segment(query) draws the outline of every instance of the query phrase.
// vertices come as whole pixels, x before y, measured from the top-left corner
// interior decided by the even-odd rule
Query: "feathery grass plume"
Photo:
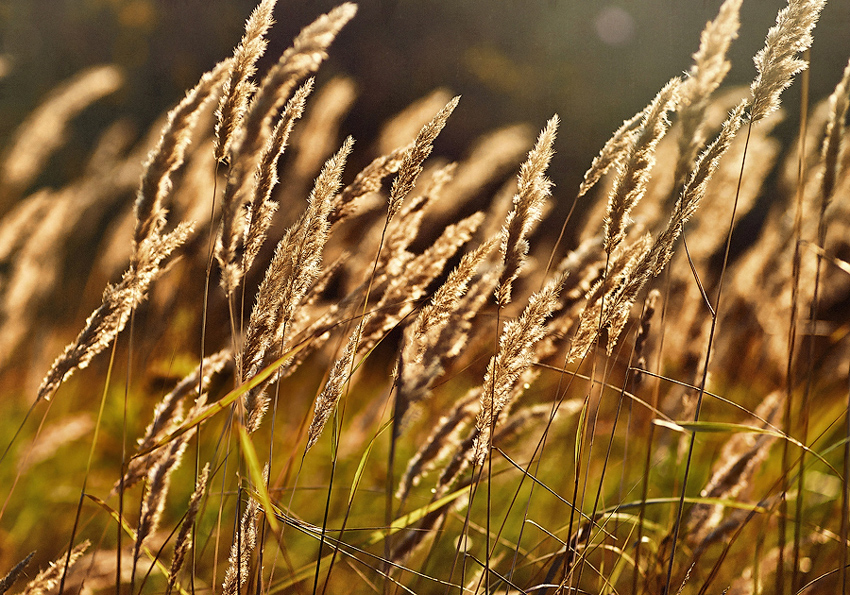
[[[740,23],[739,17],[742,0],[726,0],[721,6],[715,19],[707,24],[701,35],[700,47],[693,57],[694,62],[679,90],[682,106],[679,113],[681,128],[679,139],[680,155],[676,165],[675,182],[674,188],[679,188],[685,183],[688,172],[698,153],[705,143],[705,115],[711,96],[727,75],[731,65],[726,56],[731,43],[737,36]]]
[[[498,307],[504,307],[510,302],[513,282],[519,274],[529,250],[527,237],[541,218],[544,202],[551,194],[552,183],[545,175],[554,152],[553,147],[560,119],[554,114],[541,132],[534,147],[520,168],[517,184],[517,193],[513,199],[514,207],[506,219],[501,236],[501,252],[504,266],[496,293]]]
[[[279,158],[285,150],[295,121],[302,116],[306,100],[314,87],[314,79],[310,78],[297,90],[286,106],[281,117],[263,151],[255,176],[255,182],[252,194],[252,200],[248,203],[247,220],[244,242],[244,251],[241,264],[241,276],[248,272],[260,249],[272,222],[272,217],[278,206],[277,202],[271,199],[272,192],[278,181],[277,163]],[[222,276],[227,276],[227,267],[223,268]]]
[[[752,102],[749,118],[753,124],[779,108],[781,92],[790,85],[795,75],[808,67],[807,62],[796,56],[810,47],[812,42],[812,31],[827,0],[788,0],[788,6],[777,13],[776,24],[768,31],[765,47],[755,55],[754,60],[758,74],[751,86]]]
[[[461,498],[444,505],[428,513],[415,525],[414,530],[407,533],[394,547],[390,558],[395,561],[402,561],[410,556],[424,541],[443,520],[451,509],[460,509],[467,505],[468,498]],[[446,494],[468,468],[473,459],[477,433],[473,432],[454,446],[455,454],[443,468],[435,486],[431,491],[432,495],[431,502],[435,502]],[[501,437],[501,432],[496,432],[497,439]],[[468,485],[469,479],[460,484]]]
[[[446,228],[439,238],[423,253],[407,261],[398,275],[390,279],[387,287],[377,304],[377,309],[382,310],[382,317],[376,317],[371,320],[364,330],[360,346],[361,352],[371,349],[388,332],[415,309],[417,301],[423,297],[427,288],[443,270],[448,259],[452,258],[459,248],[469,241],[484,219],[484,213],[478,212]],[[391,262],[386,268],[392,268]]]
[[[123,83],[123,75],[117,67],[109,65],[88,68],[52,91],[47,99],[18,127],[11,145],[0,161],[0,210],[5,212],[6,206],[16,199],[33,181],[47,161],[51,154],[65,142],[69,122],[77,114],[94,102],[117,91]]]
[[[237,358],[237,369],[247,378],[253,377],[262,369],[266,356],[281,342],[300,303],[321,272],[322,251],[329,235],[328,216],[333,204],[333,200],[341,185],[342,172],[354,142],[349,136],[336,154],[328,161],[317,179],[308,201],[308,206],[300,221],[288,230],[278,246],[257,294],[256,303],[249,321],[244,350]],[[264,384],[248,392],[244,400],[247,414],[246,430],[253,432],[259,425],[268,403]]]
[[[608,265],[608,269],[604,277],[598,279],[587,294],[586,305],[580,316],[576,333],[573,338],[568,360],[572,361],[576,358],[583,359],[599,337],[600,330],[607,331],[609,339],[607,348],[610,354],[619,333],[613,328],[614,324],[625,324],[637,294],[624,296],[630,290],[634,279],[638,276],[646,281],[646,273],[640,274],[638,269],[651,249],[651,239],[648,233],[624,248],[621,245],[619,252]]]
[[[399,481],[396,497],[401,501],[405,500],[411,488],[417,486],[428,473],[436,468],[437,463],[447,457],[460,443],[460,437],[465,428],[468,421],[475,415],[477,408],[476,404],[480,397],[481,387],[477,387],[468,391],[466,395],[456,402],[446,415],[441,417],[428,437],[418,451],[409,461],[406,469]]]
[[[254,498],[249,496],[247,505],[242,517],[233,543],[228,561],[228,565],[222,587],[222,595],[237,595],[249,578],[249,562],[257,541],[257,522],[259,515],[259,504]]]
[[[651,251],[647,254],[644,265],[637,268],[642,275],[658,275],[672,257],[674,243],[681,233],[683,226],[697,210],[705,194],[708,182],[718,167],[721,157],[726,153],[745,119],[746,101],[742,101],[731,113],[723,124],[720,134],[701,154],[694,165],[693,170],[682,192],[674,206],[673,212],[665,229],[658,234]],[[635,283],[639,282],[635,276]]]
[[[293,136],[293,155],[284,172],[286,176],[281,188],[285,193],[280,201],[287,202],[287,196],[299,198],[312,181],[324,162],[334,151],[339,138],[342,121],[347,116],[357,97],[356,85],[349,77],[337,76],[324,84],[315,94],[296,135]]]
[[[545,321],[557,307],[560,287],[564,280],[564,276],[558,276],[552,280],[541,290],[530,297],[527,305],[518,319],[505,322],[499,341],[498,351],[491,359],[488,365],[483,385],[480,408],[476,421],[477,433],[474,448],[474,457],[477,465],[482,464],[487,453],[491,428],[495,426],[503,409],[509,404],[509,398],[514,385],[522,372],[532,364],[533,347],[545,334]]]
[[[317,71],[321,63],[327,56],[327,49],[345,24],[356,14],[357,6],[351,3],[344,3],[317,19],[301,31],[294,41],[292,46],[283,53],[276,64],[267,72],[253,98],[243,121],[238,150],[241,158],[247,158],[251,161],[264,145],[270,133],[272,121],[277,111],[288,98],[298,81],[310,74]]]
[[[35,554],[35,551],[33,551],[11,569],[0,581],[0,595],[2,595],[9,590],[21,573],[29,563]]]
[[[747,101],[742,101],[730,115],[718,136],[701,154],[687,183],[676,203],[667,225],[656,237],[651,247],[643,252],[639,262],[630,267],[628,276],[620,283],[611,299],[606,299],[605,308],[601,321],[602,328],[608,328],[609,337],[608,350],[613,349],[633,304],[646,283],[661,272],[672,256],[675,242],[681,233],[683,226],[695,213],[704,195],[708,182],[744,121]],[[579,331],[571,349],[570,358],[581,357],[592,344],[600,323],[600,311],[588,308],[582,314]]]
[[[605,237],[603,245],[606,252],[609,256],[625,236],[625,229],[629,222],[629,213],[643,196],[655,161],[655,148],[668,129],[669,124],[667,113],[676,109],[678,104],[678,89],[681,81],[677,78],[673,78],[661,89],[648,108],[641,124],[641,130],[630,147],[609,195],[605,218]]]
[[[406,411],[426,397],[433,383],[443,372],[442,359],[448,354],[442,349],[435,349],[446,327],[455,313],[477,269],[495,246],[495,238],[491,238],[479,247],[463,256],[460,262],[433,296],[428,304],[424,306],[414,322],[405,329],[404,340],[399,363],[399,383],[396,410],[397,424],[403,427]]]
[[[232,361],[232,352],[227,347],[214,354],[206,357],[201,364],[179,382],[154,408],[154,418],[147,427],[142,437],[137,440],[136,453],[151,449],[161,439],[177,429],[182,422],[182,403],[189,396],[195,396],[193,411],[199,410],[206,402],[198,397],[199,386],[202,396],[206,392],[213,377],[223,371]],[[166,449],[158,449],[146,455],[130,459],[123,480],[123,488],[126,490],[134,485],[145,476],[150,468],[166,456]],[[111,490],[113,495],[117,492],[122,483],[118,479]],[[198,377],[202,367],[204,374],[203,380]]]
[[[202,470],[197,479],[195,489],[190,497],[189,504],[175,541],[173,560],[169,572],[165,594],[170,595],[177,580],[177,576],[183,565],[187,553],[192,546],[192,531],[206,488],[210,467],[208,462]]]
[[[433,143],[445,125],[447,120],[459,102],[460,97],[456,96],[434,116],[432,120],[421,129],[415,140],[413,145],[405,154],[399,167],[398,174],[392,186],[388,203],[387,222],[390,222],[400,209],[404,199],[413,188],[423,168],[422,163],[430,154],[433,148]]]
[[[147,471],[147,492],[142,500],[140,516],[136,537],[133,555],[134,569],[138,562],[145,541],[156,532],[165,506],[165,502],[170,486],[171,473],[179,466],[188,441],[195,432],[194,428],[174,439],[164,450],[164,456]]]
[[[295,119],[301,117],[307,97],[313,86],[313,79],[309,79],[290,100],[269,139],[258,153],[255,164],[253,159],[249,161],[240,160],[231,165],[222,200],[221,226],[217,239],[215,252],[221,271],[220,284],[227,296],[232,296],[247,271],[246,260],[250,252],[252,261],[264,238],[264,232],[271,225],[272,207],[268,197],[277,181],[277,160],[285,147]],[[249,176],[249,168],[253,168],[253,177]],[[249,246],[248,236],[254,236],[249,240],[254,244]],[[263,233],[257,234],[264,227]]]
[[[773,169],[780,151],[780,141],[770,136],[776,125],[782,121],[783,112],[779,110],[764,120],[745,135],[738,135],[718,164],[707,185],[704,196],[708,198],[701,203],[699,216],[688,221],[688,253],[698,270],[703,270],[701,263],[707,263],[709,258],[725,245],[728,228],[717,224],[718,221],[728,220],[734,206],[738,222],[751,211],[762,194],[765,182]],[[693,284],[693,275],[689,265],[676,269],[685,283]],[[745,152],[749,155],[757,155],[758,159],[746,159],[746,176],[741,177],[741,164],[745,157]],[[737,207],[729,200],[723,198],[737,196]]]
[[[419,234],[420,227],[425,217],[425,212],[441,195],[442,189],[451,181],[457,168],[457,163],[451,163],[432,173],[422,192],[405,203],[393,220],[386,228],[381,227],[381,231],[385,238],[382,251],[378,261],[378,268],[387,270],[393,275],[402,270],[416,255],[407,250]]]
[[[361,334],[370,316],[366,315],[358,324],[354,331],[350,336],[341,356],[335,361],[323,390],[316,400],[313,417],[308,430],[307,443],[305,447],[305,455],[318,440],[327,422],[335,410],[346,384],[350,380],[349,373],[352,368],[353,359],[358,347]]]
[[[488,303],[495,290],[500,272],[499,267],[493,267],[484,271],[482,275],[470,285],[469,289],[456,310],[457,314],[451,324],[446,326],[434,346],[434,350],[440,349],[445,359],[454,359],[460,356],[470,341],[470,336],[476,332],[483,332],[481,327],[474,327],[473,323],[475,319]]]
[[[829,98],[830,111],[822,151],[821,160],[823,164],[823,171],[821,181],[822,211],[826,210],[832,197],[835,186],[835,182],[839,172],[840,156],[844,149],[845,139],[845,121],[850,101],[850,61],[843,71],[842,78]]]
[[[37,400],[46,399],[76,370],[86,368],[93,358],[109,345],[114,338],[122,331],[129,319],[132,311],[144,300],[151,285],[165,271],[161,267],[163,261],[171,255],[174,250],[185,243],[192,230],[192,225],[181,223],[175,230],[163,236],[155,234],[144,241],[138,262],[127,271],[118,285],[109,285],[104,292],[102,305],[89,316],[83,329],[77,337],[54,362],[37,391]]]
[[[64,554],[49,564],[48,568],[40,572],[33,580],[28,583],[26,587],[21,593],[21,595],[46,595],[58,586],[67,566],[68,569],[80,558],[90,545],[89,541],[85,540],[71,550],[70,556]]]
[[[383,179],[388,176],[397,172],[409,147],[404,147],[377,158],[359,172],[352,183],[345,187],[335,198],[332,211],[328,217],[329,223],[333,227],[350,216],[354,211],[354,203],[368,194],[377,192],[381,189]]]
[[[214,354],[206,357],[200,365],[178,382],[176,386],[167,394],[160,401],[154,408],[154,419],[147,427],[143,436],[138,441],[137,453],[151,448],[161,437],[167,434],[180,423],[174,420],[180,415],[176,412],[184,399],[189,396],[199,397],[199,388],[202,395],[206,391],[213,376],[222,372],[229,363],[232,356],[229,349],[225,348]],[[198,377],[203,369],[203,378]]]
[[[170,195],[172,188],[171,174],[183,163],[186,151],[191,141],[191,134],[197,123],[201,108],[210,100],[229,70],[229,61],[224,61],[202,76],[199,82],[169,114],[157,145],[150,153],[146,162],[135,204],[136,223],[134,233],[133,265],[140,262],[141,245],[149,238],[162,232],[165,224],[166,210],[163,206],[163,201]]]
[[[701,498],[736,500],[751,486],[752,478],[766,459],[771,446],[776,440],[776,436],[768,434],[739,433],[732,436],[723,446],[712,473],[705,487],[700,492]],[[713,529],[719,526],[726,508],[721,505],[695,504],[688,513],[686,523],[689,544],[705,547],[704,543]],[[778,390],[767,395],[758,406],[753,414],[756,419],[762,420],[759,427],[769,427],[783,403],[785,395],[784,391]]]
[[[214,156],[217,163],[227,160],[233,138],[245,114],[250,99],[255,90],[254,84],[251,79],[256,71],[256,62],[265,52],[268,43],[265,35],[274,22],[272,15],[277,0],[262,0],[260,4],[254,9],[246,22],[245,31],[239,45],[235,48],[228,77],[224,82],[216,117],[214,148]]]
[[[426,96],[415,101],[400,112],[383,123],[377,143],[379,153],[388,153],[413,138],[426,123],[431,119],[433,114],[438,111],[450,101],[452,97],[448,90],[440,88],[431,92]]]
[[[636,139],[641,130],[641,122],[645,120],[646,115],[651,106],[647,106],[629,119],[624,121],[594,158],[590,167],[584,175],[583,180],[579,188],[578,197],[582,197],[614,166],[619,167],[623,159],[628,153],[629,147],[633,146]]]

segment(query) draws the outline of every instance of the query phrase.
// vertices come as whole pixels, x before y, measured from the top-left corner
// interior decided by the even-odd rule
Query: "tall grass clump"
[[[552,185],[553,156],[572,141],[555,114],[517,151],[517,128],[494,133],[485,159],[475,152],[457,163],[440,157],[439,137],[464,99],[436,92],[392,118],[377,140],[342,138],[340,122],[354,99],[350,80],[313,78],[358,9],[348,2],[317,18],[263,71],[277,3],[262,0],[247,21],[241,41],[138,143],[121,123],[106,130],[78,178],[61,188],[38,187],[38,178],[78,111],[120,87],[123,75],[112,67],[93,68],[56,90],[20,128],[0,163],[0,340],[8,409],[2,459],[1,592],[235,593],[848,593],[850,432],[848,344],[850,289],[850,153],[847,149],[850,66],[837,75],[834,94],[795,115],[781,110],[781,95],[808,66],[808,52],[825,0],[788,0],[756,56],[751,87],[724,89],[729,49],[739,33],[742,0],[726,0],[704,30],[690,70],[672,78],[603,145],[576,192]],[[784,146],[773,132],[782,119],[796,119],[799,140]],[[553,222],[554,204],[581,201],[580,216]],[[15,364],[25,357],[43,367],[40,383]],[[49,304],[62,301],[69,320],[44,320]],[[88,262],[82,282],[68,283],[66,269],[80,270],[80,258]],[[523,152],[508,180],[496,165]]]

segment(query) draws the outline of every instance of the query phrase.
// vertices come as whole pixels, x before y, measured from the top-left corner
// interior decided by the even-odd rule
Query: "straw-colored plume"
[[[214,156],[217,163],[227,160],[233,138],[245,114],[250,99],[255,89],[251,79],[256,71],[256,62],[264,53],[267,46],[266,33],[273,23],[272,14],[277,0],[262,0],[246,21],[245,32],[241,41],[234,51],[229,74],[223,85],[222,94],[216,114]]]
[[[399,500],[405,501],[410,489],[418,485],[423,477],[435,469],[438,462],[446,458],[460,443],[461,435],[470,421],[474,416],[478,407],[476,402],[480,399],[481,386],[471,390],[454,405],[435,425],[429,436],[414,456],[410,460],[404,473],[400,479],[396,495]]]
[[[349,137],[334,157],[328,161],[317,179],[308,201],[308,208],[299,222],[289,229],[279,244],[259,290],[256,302],[249,321],[244,351],[237,359],[237,370],[247,378],[254,376],[261,370],[266,354],[281,343],[298,306],[312,284],[316,281],[321,271],[322,250],[329,234],[328,216],[331,210],[334,198],[341,185],[341,176],[347,158],[353,146],[353,140]],[[258,427],[267,406],[267,399],[262,385],[246,394],[245,404],[248,416],[247,428],[252,432]]]
[[[218,86],[227,74],[229,62],[225,60],[203,76],[199,82],[174,109],[169,112],[167,121],[157,145],[150,153],[147,160],[135,204],[136,223],[134,233],[134,245],[133,262],[138,263],[140,259],[141,244],[150,237],[161,233],[165,224],[166,208],[162,205],[172,191],[172,173],[183,164],[186,151],[191,141],[191,134],[197,124],[200,110],[212,97]]]
[[[737,37],[740,22],[739,17],[742,0],[726,0],[720,7],[717,17],[707,24],[701,35],[700,49],[693,55],[694,62],[680,88],[680,95],[682,102],[679,117],[681,128],[679,139],[679,159],[676,166],[675,187],[679,188],[684,183],[690,166],[705,143],[705,115],[713,93],[722,82],[732,65],[726,56],[732,41]]]
[[[449,355],[440,340],[444,335],[444,331],[458,308],[477,269],[495,246],[495,238],[492,238],[476,249],[464,255],[456,268],[451,272],[442,286],[436,291],[428,304],[423,307],[413,324],[405,329],[404,340],[399,367],[399,383],[396,409],[397,425],[403,426],[406,411],[427,396],[432,384],[443,372],[441,361]]]
[[[527,305],[517,320],[506,322],[499,341],[498,352],[491,359],[488,365],[481,395],[481,404],[476,423],[478,432],[474,449],[476,464],[482,464],[488,449],[491,429],[495,427],[502,411],[509,403],[509,398],[515,383],[522,372],[532,364],[533,347],[545,334],[545,321],[554,312],[558,305],[558,295],[563,278],[559,277],[551,281],[541,290],[530,297]]]
[[[513,282],[519,274],[529,250],[528,237],[541,218],[545,201],[551,194],[552,183],[545,175],[554,152],[553,147],[560,119],[555,114],[541,132],[534,147],[529,153],[519,172],[517,193],[513,200],[514,207],[507,217],[502,233],[501,252],[504,266],[496,293],[496,300],[499,307],[504,307],[510,302]]]
[[[192,546],[192,536],[196,518],[201,506],[203,496],[205,493],[210,469],[209,462],[203,468],[197,479],[195,489],[191,495],[186,513],[175,540],[173,560],[169,572],[165,595],[169,595],[176,583],[178,573],[182,567],[187,554]]]
[[[640,133],[635,137],[634,143],[629,149],[610,194],[605,219],[605,229],[604,250],[610,255],[625,237],[625,230],[629,222],[629,214],[645,192],[655,160],[655,149],[670,125],[666,113],[676,109],[678,101],[678,89],[680,82],[678,78],[674,78],[663,87],[648,108],[642,121]]]
[[[46,595],[51,592],[59,585],[66,568],[70,568],[83,554],[90,547],[90,542],[87,540],[72,548],[70,555],[64,554],[49,564],[48,568],[42,571],[32,580],[27,585],[20,595]]]
[[[355,14],[357,8],[352,4],[343,4],[305,28],[264,77],[247,110],[233,141],[230,169],[222,201],[221,227],[216,248],[216,256],[224,271],[221,281],[227,295],[231,295],[241,279],[241,260],[246,224],[243,216],[252,178],[272,131],[272,123],[280,107],[288,100],[293,90],[300,80],[317,70],[326,56],[326,50],[340,30]]]
[[[353,359],[358,347],[363,329],[369,317],[367,316],[362,319],[350,336],[341,356],[335,362],[330,372],[328,379],[322,392],[316,400],[313,417],[308,430],[307,443],[305,447],[305,455],[317,441],[323,431],[326,424],[335,410],[338,403],[348,382],[352,367]]]
[[[270,133],[272,121],[277,111],[289,97],[299,80],[316,71],[327,56],[327,50],[339,32],[357,12],[357,6],[351,3],[345,3],[318,18],[310,25],[304,28],[296,38],[292,46],[283,53],[277,63],[265,75],[249,107],[243,123],[243,131],[239,152],[247,156],[255,155],[264,145]]]
[[[297,135],[293,135],[293,155],[286,168],[284,181],[281,185],[282,200],[297,196],[311,184],[317,172],[337,148],[341,125],[357,99],[357,89],[355,84],[349,77],[337,76],[323,84],[316,92],[304,117],[303,124],[299,126]]]
[[[752,107],[750,111],[750,121],[756,122],[779,108],[781,92],[790,85],[795,75],[808,67],[808,63],[796,56],[810,47],[813,39],[811,33],[827,0],[789,0],[788,5],[777,14],[776,23],[768,32],[765,47],[755,55],[754,61],[759,74],[751,85],[752,99]]]
[[[307,98],[312,91],[314,82],[311,77],[297,90],[285,108],[261,156],[259,165],[256,171],[252,199],[247,206],[244,252],[240,268],[242,276],[249,270],[264,241],[272,222],[272,217],[277,209],[277,203],[270,197],[278,181],[278,173],[277,166],[278,160],[285,150],[295,121],[301,117]],[[228,277],[228,267],[223,265],[223,277]],[[235,288],[235,281],[231,281],[228,286],[231,290]]]
[[[140,516],[133,555],[134,565],[137,564],[146,540],[157,531],[161,517],[165,507],[165,502],[170,486],[170,479],[173,472],[179,465],[189,440],[196,430],[192,429],[174,440],[164,448],[165,453],[161,460],[154,464],[147,473],[147,490],[142,502]]]
[[[120,284],[108,286],[104,293],[102,305],[88,318],[84,327],[74,342],[67,346],[65,352],[56,359],[38,389],[37,399],[49,399],[53,392],[76,370],[86,368],[91,360],[112,342],[124,328],[132,312],[145,298],[151,285],[164,272],[160,265],[178,247],[185,243],[192,229],[190,225],[180,224],[175,230],[164,236],[157,235],[145,241],[144,250],[137,265],[126,272]]]
[[[823,172],[821,181],[822,211],[826,210],[832,197],[835,187],[835,181],[838,176],[842,154],[845,150],[845,122],[850,102],[850,61],[843,71],[842,78],[829,99],[830,109],[822,151]]]
[[[401,207],[403,200],[413,188],[423,168],[422,163],[430,154],[433,148],[433,143],[445,125],[447,120],[459,102],[460,97],[456,96],[438,112],[431,121],[422,128],[416,138],[413,145],[405,154],[399,167],[398,175],[393,184],[389,198],[387,221],[391,221]]]
[[[334,201],[332,212],[329,216],[329,223],[333,227],[353,214],[355,210],[357,201],[370,194],[376,193],[381,189],[383,179],[397,172],[409,147],[405,147],[379,157],[375,159],[360,172],[351,183],[338,194]]]
[[[257,501],[249,496],[247,505],[237,529],[231,549],[222,589],[223,595],[237,595],[249,578],[249,562],[257,541],[257,523],[259,516],[259,506]]]

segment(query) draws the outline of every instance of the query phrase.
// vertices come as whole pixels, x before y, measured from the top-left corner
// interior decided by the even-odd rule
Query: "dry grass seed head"
[[[248,205],[246,215],[247,221],[244,240],[244,251],[240,267],[242,276],[249,270],[265,239],[272,222],[272,218],[279,204],[270,197],[278,181],[277,164],[279,158],[285,150],[295,121],[302,116],[307,97],[312,91],[314,82],[312,77],[300,87],[287,104],[284,111],[262,153],[258,167],[255,173],[255,181],[252,193],[252,199]],[[223,271],[223,276],[227,276],[227,272]],[[234,284],[230,281],[229,286]]]
[[[182,163],[201,109],[212,97],[218,86],[227,74],[230,62],[225,60],[203,76],[199,82],[170,113],[157,146],[149,153],[135,203],[136,226],[134,232],[134,243],[133,262],[137,263],[143,258],[140,254],[142,243],[153,235],[161,234],[165,223],[166,210],[163,203],[170,193],[172,188],[171,175]]]
[[[223,85],[222,94],[216,114],[214,156],[216,161],[221,162],[227,159],[233,137],[239,127],[255,88],[251,78],[256,71],[256,62],[264,53],[268,42],[264,36],[273,23],[272,13],[277,0],[262,0],[260,4],[255,8],[246,22],[244,36],[234,51],[229,74]]]
[[[335,77],[323,85],[316,93],[306,111],[303,123],[293,136],[293,157],[285,171],[285,178],[281,185],[282,197],[280,201],[284,202],[291,198],[299,198],[303,189],[308,188],[316,174],[338,145],[339,133],[343,120],[347,116],[357,97],[356,84],[348,77]]]
[[[755,55],[754,60],[758,73],[751,86],[752,98],[752,106],[750,112],[750,121],[756,122],[779,108],[781,92],[790,85],[794,76],[808,66],[807,62],[796,56],[810,47],[813,39],[811,33],[827,0],[789,0],[788,5],[777,14],[776,23],[768,32],[765,47]]]
[[[259,517],[259,504],[253,497],[249,497],[247,505],[242,517],[231,549],[222,589],[223,595],[237,595],[249,578],[249,562],[257,541],[257,521]]]
[[[620,170],[609,197],[605,220],[605,231],[604,250],[610,255],[625,236],[625,230],[629,222],[629,213],[643,196],[655,161],[654,153],[658,143],[667,131],[669,124],[667,113],[676,109],[678,105],[678,89],[680,82],[679,78],[674,78],[664,86],[649,106],[641,125],[641,130],[628,150],[628,155],[620,166]]]
[[[570,348],[568,360],[583,359],[598,339],[601,331],[608,331],[608,348],[612,350],[620,330],[627,319],[635,299],[646,281],[645,274],[639,277],[638,268],[650,250],[651,238],[646,234],[627,246],[621,246],[609,265],[604,277],[596,281],[587,294],[586,305],[582,311],[578,322],[579,326]]]
[[[496,299],[499,306],[504,307],[510,302],[513,282],[519,274],[529,250],[528,237],[540,219],[545,201],[551,194],[552,183],[545,175],[554,152],[553,147],[560,119],[556,114],[550,119],[538,138],[537,142],[520,168],[517,193],[513,200],[514,208],[508,215],[503,228],[501,250],[504,266],[496,293]]]
[[[240,159],[246,158],[253,162],[253,156],[260,151],[270,133],[272,121],[278,109],[288,98],[298,81],[317,70],[327,56],[327,50],[339,32],[356,13],[358,7],[351,3],[344,3],[317,19],[302,30],[293,42],[292,46],[283,53],[278,61],[265,75],[249,107],[243,123],[243,130],[239,147]]]
[[[481,397],[481,404],[476,424],[478,433],[474,448],[476,464],[481,464],[486,454],[491,429],[495,426],[503,409],[508,405],[511,390],[522,372],[532,364],[532,356],[534,344],[545,336],[545,321],[554,312],[558,305],[558,293],[563,279],[557,276],[541,290],[530,297],[527,305],[517,320],[506,322],[499,341],[498,352],[490,359],[485,377]]]
[[[419,175],[422,171],[422,163],[430,154],[433,148],[433,143],[445,125],[447,120],[459,102],[460,97],[456,96],[438,112],[431,121],[422,128],[416,138],[412,147],[406,152],[400,165],[397,177],[392,186],[389,198],[387,220],[391,221],[400,209],[403,201],[413,188]]]
[[[334,201],[333,209],[329,217],[329,223],[333,227],[353,214],[356,201],[368,195],[378,192],[381,188],[383,179],[388,176],[397,172],[409,147],[405,147],[375,159],[360,172],[351,183],[338,194]]]
[[[454,404],[447,414],[441,417],[434,427],[431,433],[417,452],[409,461],[406,469],[399,481],[396,497],[400,500],[405,500],[410,489],[418,485],[423,477],[436,468],[436,464],[447,456],[454,449],[459,445],[461,432],[466,428],[466,423],[472,419],[477,409],[476,404],[480,397],[481,386],[470,390],[467,394]]]
[[[152,283],[163,273],[162,262],[170,256],[175,249],[184,244],[192,230],[191,225],[181,223],[175,230],[165,236],[155,235],[145,240],[141,247],[140,262],[125,273],[120,283],[108,286],[104,292],[102,305],[94,311],[77,337],[54,362],[38,389],[37,399],[49,399],[51,394],[76,370],[86,368],[93,358],[111,343],[124,328],[132,312],[145,298]]]
[[[333,413],[349,379],[349,375],[353,367],[353,359],[357,351],[361,335],[369,316],[368,315],[360,321],[348,340],[341,356],[335,361],[323,390],[316,400],[313,417],[308,430],[308,435],[305,453],[309,451],[319,438],[327,422]]]
[[[739,17],[742,0],[726,0],[720,7],[717,17],[707,24],[701,35],[700,49],[693,55],[694,62],[680,88],[680,94],[683,104],[680,110],[681,133],[679,137],[680,156],[676,166],[675,187],[679,188],[684,183],[690,167],[705,141],[705,115],[711,96],[726,76],[732,65],[726,57],[730,44],[737,36],[740,23]]]
[[[186,513],[175,540],[173,560],[169,572],[165,595],[169,595],[176,583],[178,573],[182,567],[187,553],[192,545],[192,530],[195,524],[195,520],[200,509],[203,496],[205,492],[210,468],[208,462],[202,470],[197,479],[195,489],[191,495]]]
[[[822,212],[827,209],[835,187],[835,182],[839,174],[840,158],[845,146],[845,121],[850,103],[850,61],[843,71],[842,77],[829,99],[830,111],[821,156],[823,171],[821,180]]]
[[[65,571],[66,567],[69,568],[80,558],[90,545],[90,541],[86,540],[73,548],[69,558],[66,553],[49,564],[48,568],[42,571],[31,581],[27,584],[26,588],[22,591],[21,595],[46,595],[57,587]]]
[[[446,280],[422,309],[413,324],[405,329],[403,345],[399,362],[399,379],[396,409],[397,424],[403,427],[406,410],[426,398],[434,381],[444,372],[442,362],[446,356],[445,345],[437,346],[459,305],[478,267],[495,247],[495,238],[492,238],[476,249],[464,255],[458,265],[449,275]]]
[[[188,441],[196,430],[192,429],[172,441],[168,446],[164,447],[164,456],[151,467],[147,474],[147,491],[142,501],[140,517],[133,556],[134,564],[138,562],[146,539],[153,535],[158,529],[160,520],[165,507],[165,501],[169,490],[171,473],[179,466]]]
[[[319,176],[308,200],[308,207],[299,222],[289,229],[278,245],[274,256],[258,292],[256,302],[249,321],[244,350],[239,356],[236,367],[249,378],[257,374],[261,369],[268,353],[281,343],[296,310],[310,287],[318,278],[321,271],[322,250],[329,234],[328,216],[332,208],[333,200],[341,185],[341,176],[347,158],[353,146],[353,140],[349,137],[334,157],[329,159]],[[247,428],[252,432],[258,427],[267,406],[267,399],[264,394],[266,383],[247,392],[245,404],[248,417]]]

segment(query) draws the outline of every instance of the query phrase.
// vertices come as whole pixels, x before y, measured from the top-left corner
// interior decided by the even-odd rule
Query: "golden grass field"
[[[765,35],[749,87],[725,85],[743,0],[725,0],[703,32],[689,70],[672,78],[600,148],[577,191],[553,186],[550,164],[568,135],[559,118],[493,130],[454,162],[439,153],[439,136],[464,100],[438,88],[385,122],[376,138],[343,138],[341,123],[353,106],[356,84],[346,77],[313,79],[359,8],[345,2],[305,26],[282,55],[263,58],[286,7],[262,0],[246,22],[242,41],[139,140],[123,120],[104,128],[73,180],[58,188],[41,182],[81,110],[121,89],[125,75],[113,65],[88,68],[54,89],[19,126],[0,156],[0,381],[4,394],[0,480],[0,593],[518,593],[848,593],[850,433],[850,154],[846,124],[850,92],[850,65],[836,75],[831,96],[808,98],[808,53],[825,0],[789,0]],[[795,111],[782,109],[782,95],[792,83],[803,98]],[[775,132],[783,125],[798,134],[791,142]]]

